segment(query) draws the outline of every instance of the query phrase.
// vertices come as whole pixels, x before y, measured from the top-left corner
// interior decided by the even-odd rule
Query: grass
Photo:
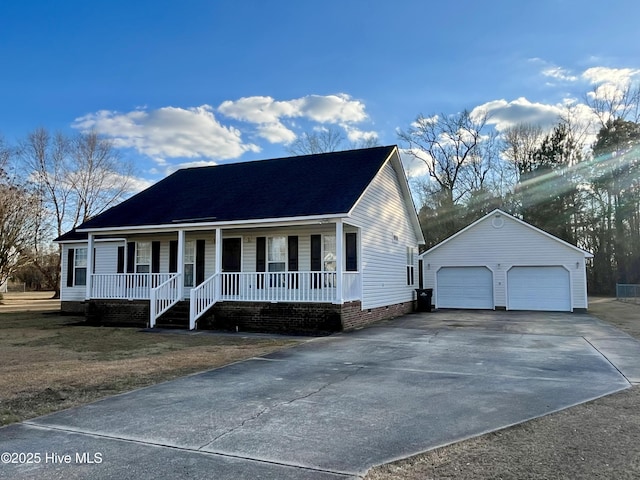
[[[209,334],[189,335],[149,333],[130,328],[100,327],[84,326],[83,317],[65,316],[49,312],[0,312],[0,426],[89,402],[111,395],[268,353],[298,343],[286,338],[247,337]]]

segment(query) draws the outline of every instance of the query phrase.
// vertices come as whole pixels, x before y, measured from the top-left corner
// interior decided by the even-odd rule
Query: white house
[[[157,326],[175,322],[190,329],[204,327],[298,332],[343,330],[412,311],[417,280],[417,248],[424,240],[396,146],[374,148],[180,170],[133,197],[95,217],[57,239],[62,247],[61,301],[63,311],[83,311],[94,322]]]
[[[450,308],[571,311],[587,309],[586,259],[593,255],[500,210],[495,210],[427,251],[421,254],[424,288],[433,288],[433,302],[436,308]]]

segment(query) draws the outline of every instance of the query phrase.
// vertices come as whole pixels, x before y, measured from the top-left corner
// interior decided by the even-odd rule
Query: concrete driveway
[[[324,479],[357,478],[373,466],[507,426],[624,389],[640,379],[640,342],[589,315],[536,313],[443,311],[427,314],[413,314],[352,333],[315,339],[297,347],[132,392],[0,429],[0,452],[38,453],[40,460],[29,464],[0,463],[0,478],[109,478]]]

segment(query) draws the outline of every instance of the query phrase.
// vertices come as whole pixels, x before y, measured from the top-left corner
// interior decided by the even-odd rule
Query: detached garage
[[[500,210],[495,210],[421,255],[423,272],[424,288],[434,288],[433,300],[436,308],[493,309],[563,311],[587,310],[586,259],[593,257],[590,253],[570,244]]]

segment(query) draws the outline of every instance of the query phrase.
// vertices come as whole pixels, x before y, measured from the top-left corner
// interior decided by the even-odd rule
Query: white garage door
[[[545,267],[514,267],[509,270],[507,276],[508,302],[508,309],[514,310],[571,311],[571,297],[569,273],[565,268],[558,266],[549,266]]]
[[[493,276],[491,271],[485,267],[443,267],[437,273],[437,304],[438,308],[494,309],[493,290]]]

